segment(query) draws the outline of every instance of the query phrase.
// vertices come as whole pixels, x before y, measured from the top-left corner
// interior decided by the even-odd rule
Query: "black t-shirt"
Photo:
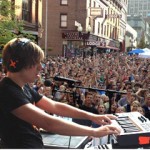
[[[145,113],[145,117],[149,119],[150,121],[150,111],[147,105],[143,105],[142,108],[144,109]]]
[[[85,111],[90,112],[94,114],[98,114],[97,108],[96,110],[94,107],[88,107],[84,105],[82,105],[78,108]],[[91,126],[92,125],[92,121],[90,120],[84,119],[82,125]]]
[[[84,110],[85,111],[90,112],[96,114],[98,114],[97,108],[96,110],[94,107],[88,107],[84,105],[83,105],[79,107],[81,108],[80,109]]]
[[[17,108],[26,104],[31,103],[33,104],[39,101],[42,97],[43,96],[39,94],[33,90],[27,85],[24,86],[24,90],[16,84],[10,79],[6,77],[0,83],[0,134],[2,142],[2,148],[43,148],[43,145],[42,138],[38,130],[34,128],[34,126],[18,118],[10,112]]]

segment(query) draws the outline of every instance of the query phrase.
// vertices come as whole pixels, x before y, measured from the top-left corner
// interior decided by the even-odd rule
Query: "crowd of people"
[[[41,72],[41,76],[36,81],[33,86],[36,91],[49,97],[56,101],[68,104],[83,110],[98,114],[102,114],[128,112],[137,111],[149,119],[150,119],[150,59],[140,58],[136,55],[128,55],[124,53],[112,52],[114,53],[103,53],[92,56],[87,56],[86,58],[78,57],[69,58],[59,57],[48,57],[43,63],[43,67]],[[55,76],[63,77],[69,79],[73,79],[79,82],[59,81],[55,80]],[[87,123],[83,122],[87,125],[92,125]]]
[[[150,119],[150,59],[139,58],[138,55],[128,55],[124,53],[112,52],[114,53],[103,53],[92,56],[87,56],[86,58],[78,57],[67,58],[61,57],[48,57],[42,64],[42,70],[38,79],[31,85],[33,89],[42,94],[56,101],[62,102],[87,111],[98,114],[102,114],[128,112],[137,111],[141,113],[149,119]],[[65,80],[59,81],[55,80],[55,76],[62,77],[65,79],[72,79],[80,82],[72,82]],[[6,76],[1,67],[0,77],[1,79]]]
[[[69,58],[61,57],[47,57],[43,62],[44,53],[40,47],[28,39],[22,38],[18,38],[10,41],[4,46],[3,53],[3,67],[1,64],[0,79],[0,110],[1,122],[0,126],[1,144],[2,148],[43,148],[42,138],[39,132],[39,128],[59,134],[70,135],[102,137],[111,134],[120,134],[120,129],[111,124],[111,119],[116,119],[115,113],[132,112],[137,111],[150,120],[150,59],[139,58],[138,55],[130,55],[120,52],[116,52],[102,53],[90,56],[82,57],[73,57]],[[73,122],[69,123],[54,116],[53,114],[73,118]]]

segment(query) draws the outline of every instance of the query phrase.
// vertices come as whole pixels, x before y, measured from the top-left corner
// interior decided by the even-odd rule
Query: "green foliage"
[[[8,0],[0,0],[0,14],[3,16],[8,17],[9,15],[13,16],[14,15],[14,11],[12,11],[11,7],[12,9],[11,4]]]
[[[28,33],[26,34],[27,33],[22,33],[23,29],[24,31],[23,24],[24,24],[23,21],[18,19],[15,14],[15,9],[17,9],[20,7],[15,5],[10,1],[8,0],[0,0],[0,45],[1,47],[9,41],[14,38],[19,37],[24,37],[29,38],[34,41],[35,37]]]
[[[139,46],[137,47],[142,49],[146,47],[145,38],[144,33],[141,37],[140,41],[138,45]]]

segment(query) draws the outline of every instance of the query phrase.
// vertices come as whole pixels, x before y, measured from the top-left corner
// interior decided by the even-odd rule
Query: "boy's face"
[[[90,106],[91,104],[91,103],[93,96],[91,95],[87,95],[85,99],[85,104],[86,106]]]
[[[31,83],[35,81],[35,79],[39,78],[41,69],[42,69],[42,67],[41,63],[37,63],[37,65],[30,67],[32,68],[23,69],[19,72],[20,76],[25,83]]]

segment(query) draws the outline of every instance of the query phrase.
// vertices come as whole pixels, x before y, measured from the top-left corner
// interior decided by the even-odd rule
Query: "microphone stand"
[[[126,94],[126,92],[113,90],[107,89],[101,89],[88,87],[84,87],[75,85],[75,84],[79,84],[79,82],[74,80],[68,80],[68,81],[64,78],[61,78],[59,77],[62,81],[65,80],[64,82],[68,82],[68,85],[70,88],[74,88],[75,86],[75,88],[88,89],[90,91],[103,91],[109,93],[113,93]],[[109,108],[108,113],[111,113],[111,107],[112,103],[110,99],[109,102]],[[74,97],[73,95],[74,99],[75,99],[75,96],[76,92],[73,92]],[[58,77],[57,78],[55,77],[54,79],[57,79]],[[82,83],[81,81],[80,83]],[[74,101],[75,103],[75,100]]]
[[[106,92],[110,93],[108,92],[113,93],[125,94],[128,92],[119,91],[106,89],[101,89],[88,87],[76,86],[74,87],[78,88],[87,89],[90,91],[102,91]],[[111,114],[111,108],[112,102],[110,98],[109,101],[109,108],[108,113]]]
[[[94,88],[86,87],[78,86],[74,86],[77,88],[88,89],[90,91],[102,91],[115,93],[126,94],[128,92],[119,91],[106,89],[102,89]]]
[[[68,93],[73,95],[73,97],[74,107],[76,104],[76,91],[70,92],[72,91],[65,91],[67,90],[63,91],[59,90],[53,90],[56,92],[64,93]]]
[[[56,92],[64,93],[68,93],[73,94],[73,92],[68,91],[64,90],[66,91],[57,90],[53,90]]]

